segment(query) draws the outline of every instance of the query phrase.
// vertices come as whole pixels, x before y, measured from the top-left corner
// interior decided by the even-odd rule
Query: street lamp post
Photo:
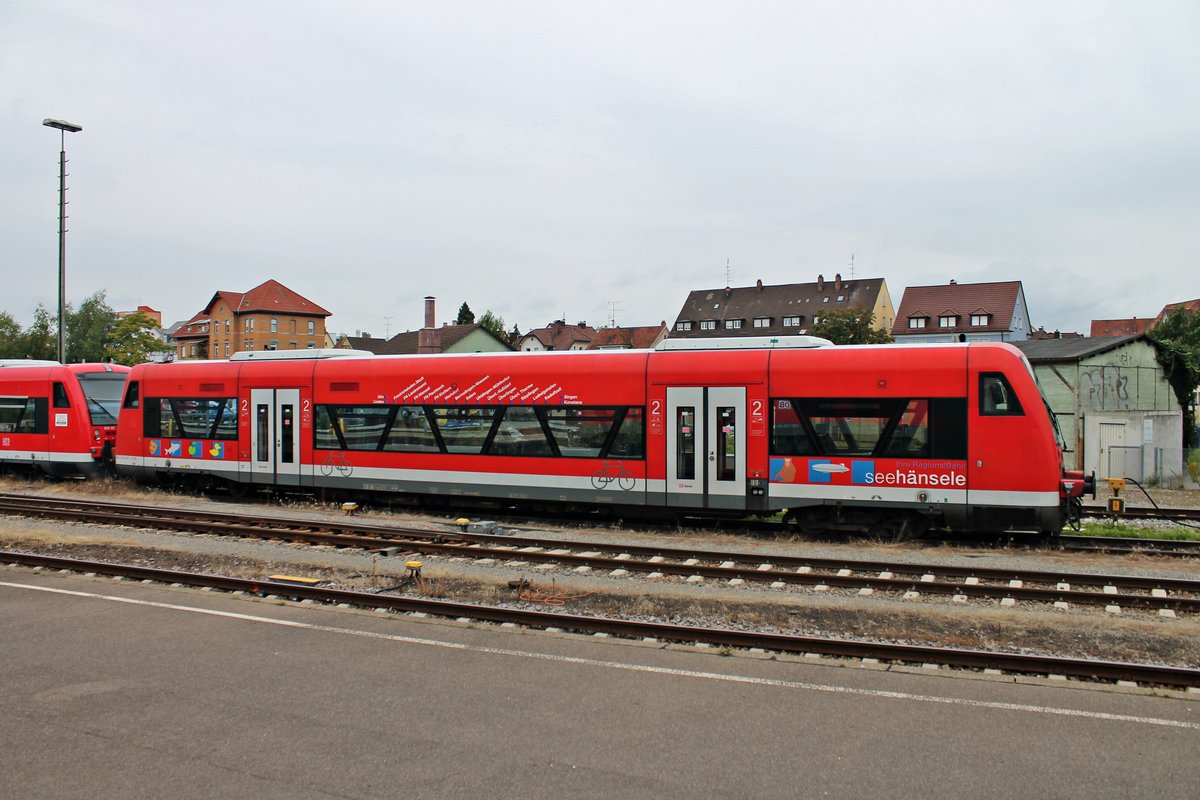
[[[46,126],[60,130],[59,222],[58,255],[58,357],[59,363],[65,363],[65,216],[66,173],[65,132],[80,132],[83,127],[66,121],[47,118],[42,122]]]

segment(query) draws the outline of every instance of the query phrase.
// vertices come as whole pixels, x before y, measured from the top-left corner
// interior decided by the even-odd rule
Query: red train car
[[[889,530],[898,535],[916,534],[931,525],[959,530],[1058,532],[1070,513],[1071,496],[1082,490],[1082,476],[1064,476],[1057,431],[1025,359],[1010,344],[974,343],[949,345],[578,352],[367,357],[338,352],[254,353],[241,360],[139,365],[131,373],[121,413],[116,456],[117,470],[143,480],[188,475],[243,486],[291,486],[533,503],[604,505],[661,513],[764,514],[786,509],[794,524],[811,529]]]
[[[0,464],[31,466],[55,476],[93,476],[111,466],[112,449],[115,443],[118,412],[128,368],[118,365],[92,363],[63,365],[53,361],[0,360]]]

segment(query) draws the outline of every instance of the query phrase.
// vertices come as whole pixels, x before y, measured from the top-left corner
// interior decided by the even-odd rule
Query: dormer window
[[[693,328],[693,321],[678,321],[676,324],[676,331],[691,331]]]
[[[949,315],[939,316],[939,328],[953,328],[957,326],[957,316]]]
[[[799,327],[801,316],[785,316],[782,321],[783,327]]]
[[[909,329],[922,329],[926,328],[928,317],[910,317],[908,320],[908,325]]]
[[[972,314],[970,320],[971,326],[977,327],[988,326],[990,315],[985,313],[981,314]]]
[[[741,329],[743,325],[743,319],[730,319],[725,321],[725,329]]]
[[[704,331],[709,330],[716,330],[716,320],[700,320],[700,330]]]
[[[758,317],[753,320],[753,324],[754,328],[766,328],[770,327],[771,323],[771,317]]]

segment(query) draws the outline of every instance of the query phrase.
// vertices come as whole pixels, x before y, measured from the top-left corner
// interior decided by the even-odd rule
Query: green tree
[[[23,357],[32,359],[57,360],[57,331],[54,322],[46,308],[39,304],[35,311],[33,323],[26,329],[22,338]]]
[[[0,312],[0,358],[15,359],[24,357],[24,348],[23,333],[19,324],[8,312]]]
[[[1183,447],[1188,447],[1196,424],[1195,393],[1200,384],[1200,313],[1178,307],[1148,331],[1148,337],[1158,345],[1157,357],[1183,411]]]
[[[502,341],[508,341],[505,331],[505,326],[503,318],[496,315],[489,309],[479,318],[478,323],[481,327],[493,334],[497,338]]]
[[[66,316],[66,359],[69,363],[88,362],[95,362],[103,360],[106,340],[117,319],[116,313],[105,301],[105,293],[102,289],[82,302],[77,310],[67,309]]]
[[[472,324],[475,322],[475,316],[465,301],[464,301],[460,307],[455,322],[456,325]]]
[[[889,343],[894,340],[888,331],[874,328],[874,313],[869,309],[834,309],[820,313],[811,331],[812,335],[828,339],[835,344],[866,344]]]
[[[163,351],[166,347],[156,334],[157,326],[154,321],[140,311],[119,319],[110,331],[106,341],[103,355],[105,359],[111,359],[120,365],[132,366],[147,361],[152,353]]]

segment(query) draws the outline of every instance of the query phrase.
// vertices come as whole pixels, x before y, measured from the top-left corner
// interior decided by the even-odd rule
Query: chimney
[[[816,284],[818,292],[823,292],[824,286],[824,280],[823,275],[819,274],[817,280]]]
[[[756,289],[760,292],[763,288],[763,283],[761,279],[756,280]]]
[[[842,287],[842,276],[838,272],[835,276],[835,291],[840,291]]]
[[[724,289],[724,293],[726,298],[727,298],[731,295],[732,291],[731,287],[727,286]]]
[[[957,283],[955,279],[950,279],[949,284],[952,285],[956,285]]]
[[[434,328],[436,324],[435,321],[435,302],[436,298],[433,296],[427,296],[424,298],[425,308],[425,317],[424,328]]]
[[[441,352],[441,331],[435,327],[435,297],[428,295],[425,299],[425,325],[418,333],[418,339],[417,354],[436,354]]]

